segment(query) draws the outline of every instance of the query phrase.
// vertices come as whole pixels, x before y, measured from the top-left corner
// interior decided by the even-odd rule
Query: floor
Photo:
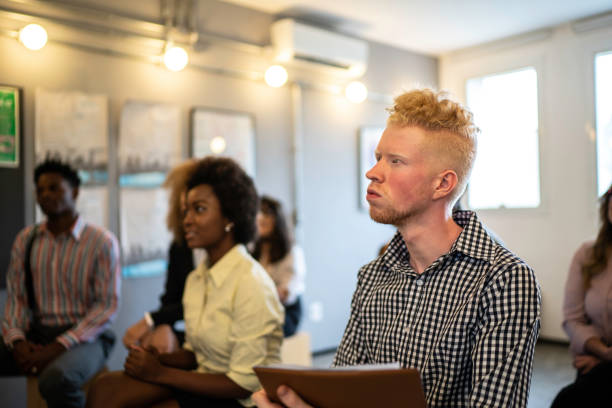
[[[540,342],[536,346],[532,380],[530,394],[528,402],[528,408],[548,408],[559,390],[565,385],[571,383],[575,376],[575,371],[571,365],[571,358],[569,354],[567,345],[554,343]],[[313,362],[314,367],[330,367],[334,353],[329,351],[328,353],[314,355]]]

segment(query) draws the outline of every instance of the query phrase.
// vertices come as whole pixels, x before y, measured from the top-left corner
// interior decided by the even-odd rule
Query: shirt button
[[[422,279],[417,279],[416,281],[416,285],[421,286],[424,284],[424,280]]]

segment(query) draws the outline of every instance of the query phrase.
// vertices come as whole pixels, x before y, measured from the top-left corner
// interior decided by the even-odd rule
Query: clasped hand
[[[159,359],[159,354],[154,347],[148,347],[145,349],[141,347],[133,345],[129,347],[129,352],[124,365],[125,373],[138,379],[145,381],[154,382],[162,369],[162,365]]]
[[[38,374],[52,361],[65,351],[64,346],[57,342],[53,342],[44,346],[25,340],[17,342],[14,347],[13,356],[18,366],[24,374]]]

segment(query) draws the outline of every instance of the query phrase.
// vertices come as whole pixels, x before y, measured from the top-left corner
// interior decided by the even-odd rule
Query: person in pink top
[[[612,377],[612,263],[610,259],[612,255],[612,186],[600,199],[600,216],[601,226],[595,241],[584,243],[575,254],[571,264],[566,284],[563,310],[564,314],[563,327],[570,339],[570,348],[574,357],[574,365],[578,371],[576,381],[562,389],[552,404],[553,408],[582,406],[595,407],[609,407],[612,400],[609,384]]]

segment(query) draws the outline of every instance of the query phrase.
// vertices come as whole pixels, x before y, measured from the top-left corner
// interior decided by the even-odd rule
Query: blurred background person
[[[123,342],[126,347],[133,345],[140,345],[145,348],[151,345],[161,353],[174,352],[184,341],[184,331],[175,329],[175,322],[183,320],[183,312],[182,297],[187,276],[204,257],[204,251],[198,249],[192,250],[185,241],[182,221],[186,188],[187,183],[197,165],[197,160],[188,160],[173,168],[168,174],[163,186],[169,190],[169,206],[167,216],[167,225],[173,236],[168,255],[168,266],[164,292],[160,298],[161,304],[158,310],[145,313],[144,317],[128,328],[123,338]]]
[[[280,202],[268,196],[262,196],[260,200],[260,207],[257,217],[257,239],[254,245],[253,255],[267,271],[276,285],[279,297],[285,308],[285,321],[283,327],[284,337],[292,336],[298,329],[302,314],[301,296],[305,289],[306,266],[302,249],[298,246],[292,244],[282,206]]]
[[[245,245],[254,239],[258,199],[252,179],[231,159],[208,157],[199,162],[187,185],[186,207],[183,220],[186,244],[191,248],[204,248],[207,256],[187,278],[183,296],[183,307],[186,339],[183,348],[171,353],[160,353],[153,347],[130,346],[130,351],[125,363],[125,371],[103,374],[92,386],[87,400],[88,407],[130,407],[153,406],[176,407],[233,407],[252,406],[250,394],[261,387],[252,366],[279,363],[282,338],[283,311],[274,284],[264,269],[248,252]]]
[[[612,403],[612,393],[608,387],[612,376],[612,264],[610,260],[612,256],[612,187],[601,197],[599,213],[601,225],[596,240],[584,243],[574,255],[570,268],[566,284],[563,310],[564,314],[563,327],[570,340],[570,348],[574,358],[573,366],[578,370],[575,382],[562,389],[553,402],[553,407],[574,407],[578,406],[599,407],[609,407]]]

